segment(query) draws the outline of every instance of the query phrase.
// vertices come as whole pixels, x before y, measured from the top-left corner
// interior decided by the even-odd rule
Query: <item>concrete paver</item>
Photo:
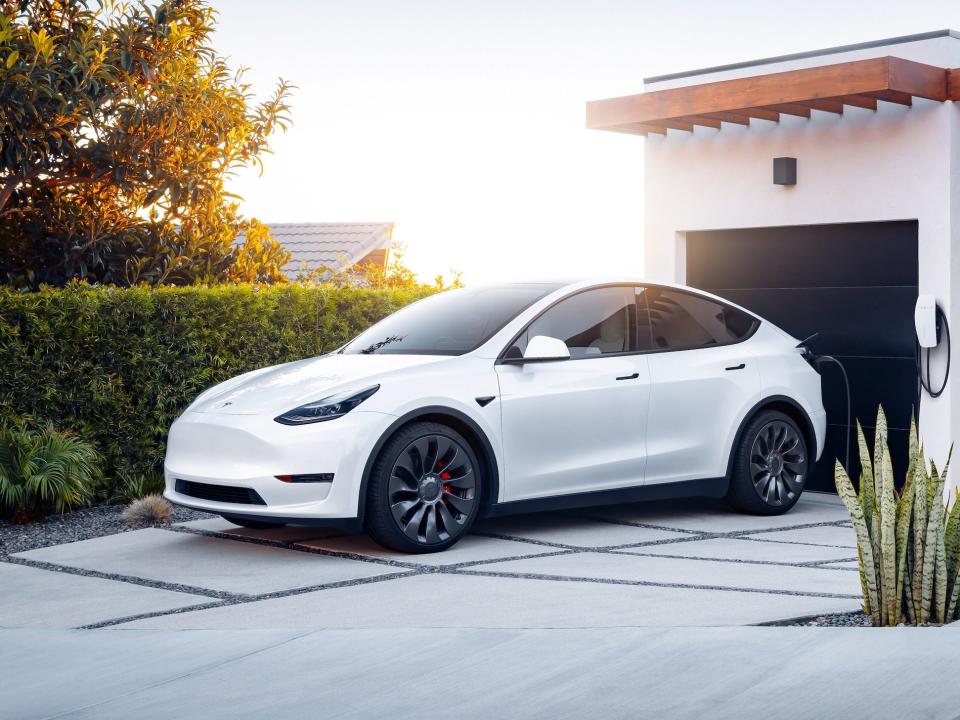
[[[513,537],[584,548],[591,547],[609,546],[685,538],[688,534],[675,531],[636,527],[553,513],[546,514],[542,513],[486,520],[477,523],[476,531],[507,535]]]
[[[231,629],[247,627],[285,629],[332,628],[502,628],[555,628],[747,624],[815,614],[857,610],[860,600],[759,593],[676,589],[650,586],[437,574],[432,573],[380,582],[218,608],[196,613],[186,613],[133,621],[120,627],[164,629]]]
[[[115,574],[234,593],[257,594],[369,577],[399,571],[389,566],[331,557],[318,556],[281,548],[152,528],[21,553],[18,557]]]
[[[627,628],[576,630],[329,630],[296,637],[287,632],[221,631],[170,633],[159,631],[102,630],[74,633],[58,631],[0,631],[0,677],[4,678],[4,713],[25,720],[63,713],[77,719],[117,720],[183,717],[228,720],[238,717],[418,719],[454,715],[461,718],[655,718],[720,720],[919,717],[937,720],[953,718],[960,703],[960,684],[955,682],[956,633],[943,629],[744,628]],[[421,672],[439,675],[439,681],[423,681]]]
[[[840,547],[856,549],[856,537],[852,527],[822,526],[817,527],[769,532],[749,536],[761,540],[772,542],[787,542]]]
[[[72,574],[7,563],[0,563],[0,627],[31,627],[64,628],[93,624],[114,618],[160,611],[169,611],[198,604],[212,602],[211,598]]]
[[[815,523],[846,521],[850,518],[843,504],[833,496],[821,497],[817,494],[805,493],[794,507],[786,514],[774,516],[755,516],[733,512],[722,500],[692,499],[681,501],[663,501],[597,508],[581,512],[585,516],[629,522],[643,523],[671,528],[698,531],[709,531],[717,533],[766,530]]]
[[[207,532],[222,533],[241,538],[255,538],[280,542],[294,542],[313,539],[339,537],[344,535],[344,531],[328,528],[291,526],[266,529],[251,529],[238,526],[218,517],[180,523],[176,526]]]
[[[349,535],[320,528],[243,529],[216,517],[167,529],[153,528],[27,552],[17,557],[44,564],[44,569],[30,568],[31,581],[5,583],[14,611],[7,613],[6,624],[56,628],[101,623],[146,628],[258,628],[595,627],[748,624],[858,609],[860,588],[854,562],[855,552],[845,510],[834,497],[810,495],[786,515],[771,518],[739,515],[713,500],[686,500],[494,519],[479,523],[475,533],[444,553],[411,556],[384,549],[362,534]],[[175,613],[183,605],[219,602],[209,609]],[[34,604],[31,582],[51,600]],[[100,573],[99,581],[76,577],[77,572]],[[584,513],[603,514],[608,521],[585,517]]]
[[[391,560],[416,565],[436,567],[468,562],[486,561],[510,557],[529,556],[557,551],[553,548],[515,541],[475,536],[468,536],[444,552],[414,555],[390,550],[379,545],[366,535],[353,535],[341,537],[308,540],[297,544],[299,546],[336,552],[356,554],[367,557]]]
[[[686,542],[626,549],[618,551],[633,554],[650,554],[680,557],[695,557],[713,559],[800,563],[849,559],[856,556],[855,549],[793,544],[786,546],[782,543],[767,542],[762,539],[765,535],[757,535],[755,539],[721,537]]]
[[[733,562],[718,562],[608,553],[578,553],[572,554],[485,564],[473,567],[471,571],[486,571],[517,574],[634,581],[702,586],[717,586],[735,589],[762,589],[792,592],[843,594],[859,597],[861,590],[857,574],[840,570]]]

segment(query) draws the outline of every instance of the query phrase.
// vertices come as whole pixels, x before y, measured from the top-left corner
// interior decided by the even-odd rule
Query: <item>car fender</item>
[[[446,416],[467,426],[479,442],[486,473],[484,480],[490,485],[486,492],[487,504],[499,503],[501,490],[500,483],[503,465],[502,460],[499,433],[490,433],[493,428],[491,422],[468,407],[455,407],[450,402],[422,405],[407,409],[394,420],[374,445],[364,465],[360,485],[357,517],[360,522],[364,520],[367,491],[374,464],[384,446],[398,429],[420,418],[439,421]],[[497,406],[496,419],[496,426],[499,427],[499,403],[489,403]]]
[[[781,394],[771,394],[763,397],[744,413],[728,445],[728,461],[726,475],[729,479],[732,472],[735,453],[745,430],[750,421],[762,410],[772,405],[788,405],[793,408],[800,417],[804,420],[804,424],[801,428],[808,442],[812,437],[816,448],[820,440],[817,436],[816,427],[809,413],[802,404],[792,397]]]

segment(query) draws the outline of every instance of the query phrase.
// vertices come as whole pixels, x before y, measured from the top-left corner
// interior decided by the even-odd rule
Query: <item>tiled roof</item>
[[[311,270],[321,267],[336,271],[347,269],[359,262],[373,251],[390,246],[394,224],[390,222],[373,222],[367,223],[268,223],[272,237],[285,247],[293,256],[291,262],[283,269],[292,278],[305,268]],[[242,233],[236,240],[237,245],[245,241]]]

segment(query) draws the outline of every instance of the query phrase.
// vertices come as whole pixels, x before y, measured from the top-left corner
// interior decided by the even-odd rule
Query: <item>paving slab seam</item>
[[[777,595],[862,600],[862,595],[834,593],[824,593],[812,591],[796,591],[767,588],[756,588],[729,586],[703,585],[636,580],[539,574],[470,570],[448,571],[452,574],[475,576],[554,581],[559,582],[572,582],[653,587],[695,590],[738,592],[755,593]]]
[[[582,552],[588,552],[589,549],[564,549],[551,552],[538,553],[530,555],[521,555],[498,558],[474,560],[442,565],[422,566],[426,568],[450,570],[456,570],[481,565],[519,560],[536,559],[540,559],[558,556],[576,554]]]
[[[813,567],[826,566],[831,564],[855,562],[859,562],[858,558],[854,556],[854,557],[831,560],[821,560],[807,561],[800,564],[803,566]],[[853,568],[832,568],[835,569],[857,570]],[[821,548],[825,546],[817,546]]]
[[[284,541],[238,535],[227,533],[180,526],[171,526],[160,529],[170,532],[174,532],[228,540],[263,546],[273,547],[307,553],[407,569],[418,569],[424,566],[413,563],[382,558],[377,558],[356,553],[327,550],[306,545],[293,541]]]
[[[852,527],[848,520],[828,521],[750,530],[739,530],[720,532],[673,527],[666,525],[658,525],[619,519],[584,516],[580,519],[586,519],[610,524],[674,532],[688,534],[698,534],[709,535],[713,537],[735,537],[743,535],[749,535],[778,532],[790,530],[799,530],[827,526]]]
[[[73,630],[92,630],[111,627],[122,624],[139,620],[148,619],[186,612],[202,611],[219,607],[226,607],[236,603],[228,602],[216,602],[206,603],[188,606],[171,610],[164,610],[154,611],[125,616],[118,617],[74,627]]]
[[[111,573],[25,558],[10,556],[4,562],[55,572],[85,577],[91,577],[151,588],[206,597],[224,601],[247,598],[251,596],[245,594],[214,590],[207,588],[177,583],[173,583],[134,576],[115,573]]]
[[[248,595],[220,602],[169,610],[159,611],[115,618],[75,628],[80,630],[104,628],[119,625],[138,620],[205,610],[262,601],[339,588],[358,586],[420,575],[427,573],[417,570],[412,570],[407,572],[393,573],[349,580],[339,581],[254,595]]]
[[[482,531],[471,531],[468,534],[480,537],[485,537],[493,539],[507,540],[517,542],[566,550],[583,550],[583,547],[561,543],[530,538],[514,536],[507,534]]]
[[[740,537],[738,538],[732,538],[746,541],[772,543],[788,545],[797,545],[809,547],[815,547],[839,549],[846,549],[850,550],[855,549],[851,546],[827,544],[821,543],[813,543],[797,541],[777,540],[748,537]]]
[[[577,515],[577,519],[587,520],[609,524],[673,532],[695,534],[700,534],[704,531],[676,528],[668,526],[632,521],[593,516],[591,515]]]
[[[703,561],[726,563],[751,564],[812,569],[856,571],[852,568],[836,568],[822,567],[822,563],[835,562],[850,562],[846,559],[822,561],[810,561],[793,563],[789,562],[735,558],[726,558],[679,555],[669,555],[660,553],[613,551],[609,553],[631,557],[651,557],[667,559]]]
[[[386,558],[378,558],[366,555],[344,551],[334,551],[303,544],[299,541],[282,541],[263,538],[253,538],[214,531],[192,528],[171,527],[162,529],[189,534],[193,534],[266,546],[313,554],[390,566],[411,570],[422,570],[428,573],[441,566],[410,561],[399,561]],[[545,552],[513,556],[509,557],[447,563],[441,567],[458,567],[484,564],[496,561],[518,560],[547,557],[581,551],[584,549],[571,546],[551,553]]]

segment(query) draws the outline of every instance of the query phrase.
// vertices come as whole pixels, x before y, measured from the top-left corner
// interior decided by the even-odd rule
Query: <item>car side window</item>
[[[641,294],[640,348],[652,350],[683,350],[725,345],[739,342],[752,333],[758,321],[746,313],[718,302],[693,294],[667,288],[647,287]]]
[[[521,358],[530,339],[538,335],[543,335],[563,340],[569,348],[571,358],[579,358],[636,351],[636,306],[633,287],[618,286],[595,289],[577,293],[559,302],[531,323],[506,353],[507,358]]]

